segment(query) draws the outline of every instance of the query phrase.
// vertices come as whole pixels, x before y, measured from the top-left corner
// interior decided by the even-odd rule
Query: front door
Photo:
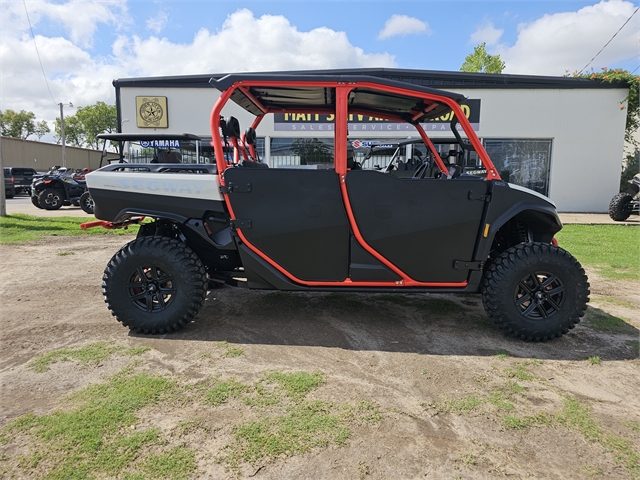
[[[484,202],[478,198],[484,196],[487,190],[487,182],[481,179],[460,177],[456,179],[402,179],[378,171],[357,170],[348,172],[346,182],[349,199],[360,232],[367,243],[412,279],[421,282],[465,282],[470,271],[453,267],[456,260],[471,261],[479,232]]]

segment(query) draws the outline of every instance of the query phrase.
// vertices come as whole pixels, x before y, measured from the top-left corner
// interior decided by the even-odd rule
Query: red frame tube
[[[368,244],[360,232],[351,205],[346,185],[347,163],[348,117],[349,113],[348,102],[349,93],[356,88],[370,88],[443,103],[451,108],[487,171],[487,180],[499,180],[500,176],[459,105],[453,99],[433,94],[419,93],[397,87],[383,86],[367,82],[346,83],[319,81],[288,82],[288,86],[336,88],[336,110],[327,109],[314,109],[314,113],[334,113],[336,117],[334,134],[335,146],[335,170],[339,178],[341,193],[350,226],[357,240],[362,247],[402,279],[392,282],[353,282],[348,278],[339,282],[316,282],[299,279],[253,245],[246,237],[240,228],[236,228],[236,232],[242,240],[251,250],[292,281],[299,284],[309,286],[333,286],[426,287],[465,287],[468,282],[420,282],[411,278]],[[236,89],[240,89],[263,113],[254,120],[252,127],[257,128],[266,113],[283,113],[282,109],[271,108],[263,105],[250,91],[250,86],[280,86],[281,83],[274,81],[254,81],[248,80],[232,85],[221,93],[212,110],[210,121],[214,151],[221,185],[225,185],[224,172],[228,166],[225,160],[220,133],[220,112]],[[433,155],[436,163],[443,172],[447,172],[446,166],[440,157],[432,141],[420,124],[415,124],[418,133]],[[224,198],[232,220],[236,219],[228,193],[224,193]],[[375,116],[380,116],[379,112],[355,109],[351,113]],[[309,113],[304,109],[293,108],[287,109],[287,113]],[[387,119],[405,121],[398,116],[384,115]],[[237,163],[238,147],[237,140],[234,144],[234,155]],[[416,112],[413,120],[419,119],[423,112]]]

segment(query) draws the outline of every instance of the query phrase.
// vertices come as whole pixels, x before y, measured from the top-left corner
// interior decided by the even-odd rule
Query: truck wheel
[[[207,277],[203,264],[194,252],[179,241],[163,237],[142,237],[128,243],[115,254],[107,265],[103,276],[102,291],[109,310],[116,319],[133,331],[146,334],[163,334],[178,330],[189,323],[197,314],[204,302],[206,294]]]
[[[82,194],[80,198],[80,206],[84,212],[90,214],[90,215],[94,214],[94,202],[89,192],[87,191]]]
[[[35,195],[32,195],[31,197],[31,201],[33,205],[40,209],[42,209],[42,208],[39,203],[39,197]]]
[[[627,207],[632,200],[633,196],[627,193],[619,193],[613,197],[609,205],[608,213],[611,218],[615,221],[623,221],[630,217],[631,211]]]
[[[64,199],[64,194],[60,189],[49,188],[42,191],[38,198],[40,207],[47,210],[55,210],[59,209],[63,205]]]
[[[589,298],[589,284],[583,268],[573,256],[561,248],[546,243],[525,243],[513,247],[505,251],[492,262],[485,272],[482,287],[482,300],[487,315],[502,329],[512,336],[528,341],[544,341],[560,337],[575,326],[583,315]]]

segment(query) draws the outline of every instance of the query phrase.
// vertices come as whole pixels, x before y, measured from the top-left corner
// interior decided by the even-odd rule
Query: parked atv
[[[466,98],[456,93],[376,77],[336,75],[233,74],[209,82],[221,92],[210,117],[215,164],[190,165],[169,163],[113,163],[86,176],[98,220],[82,227],[102,226],[109,229],[136,224],[144,217],[153,221],[141,224],[137,238],[118,250],[107,265],[101,283],[106,305],[118,321],[136,333],[162,334],[180,329],[195,319],[213,282],[244,288],[307,292],[426,293],[473,293],[481,295],[487,315],[508,334],[527,341],[544,341],[563,336],[581,320],[588,302],[589,284],[583,268],[571,254],[557,246],[554,236],[562,227],[554,203],[542,194],[503,181],[460,106]],[[266,115],[286,112],[325,115],[335,121],[333,162],[318,169],[270,168],[256,156],[256,130]],[[389,171],[362,168],[349,153],[348,122],[350,114],[370,116],[413,125],[424,145],[423,164],[437,165],[434,175],[393,176]],[[422,125],[448,114],[451,132],[459,151],[474,151],[482,165],[482,175],[465,172],[461,154],[442,156]],[[255,117],[251,126],[242,134],[237,118],[220,116],[224,106],[232,102]],[[226,156],[227,145],[233,146],[233,157]]]
[[[608,212],[610,217],[615,221],[623,221],[629,218],[632,213],[640,213],[640,174],[636,174],[629,182],[629,186],[627,192],[619,193],[613,197],[610,203]]]
[[[62,207],[71,205],[80,206],[86,213],[93,214],[93,202],[87,190],[85,176],[89,169],[79,170],[70,170],[64,167],[54,166],[45,174],[34,177],[31,187],[31,200],[33,205],[39,208],[50,210],[56,210]]]

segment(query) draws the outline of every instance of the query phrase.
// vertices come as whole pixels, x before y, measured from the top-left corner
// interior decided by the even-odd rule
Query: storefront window
[[[484,144],[487,152],[503,180],[518,185],[528,188],[544,195],[548,195],[552,139],[485,139]]]

